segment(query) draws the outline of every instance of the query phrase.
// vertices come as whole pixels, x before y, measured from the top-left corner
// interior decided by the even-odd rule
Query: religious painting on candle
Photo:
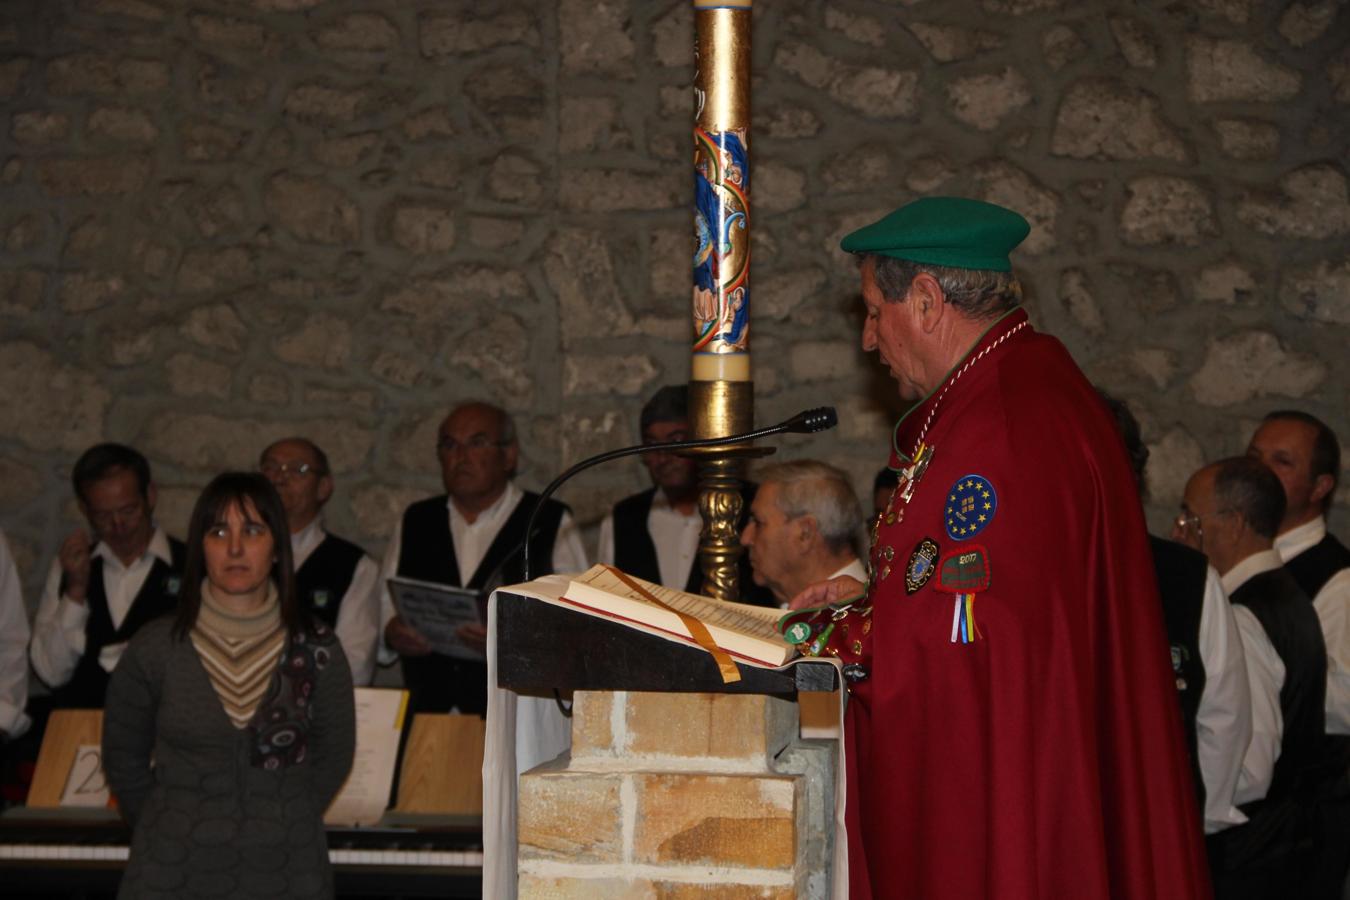
[[[695,335],[694,352],[724,354],[748,352],[749,297],[748,162],[744,130],[715,133],[695,128],[695,226],[698,247],[694,259],[693,311]]]

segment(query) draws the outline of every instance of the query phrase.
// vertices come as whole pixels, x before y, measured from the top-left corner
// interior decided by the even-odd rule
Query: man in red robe
[[[844,238],[843,249],[859,255],[866,312],[862,348],[876,350],[912,406],[895,428],[890,463],[901,480],[873,530],[868,584],[840,578],[814,586],[793,600],[794,609],[856,600],[821,643],[843,660],[850,689],[847,717],[849,866],[852,898],[924,900],[1118,898],[1195,900],[1210,897],[1202,839],[1144,522],[1128,461],[1109,413],[1060,342],[1031,328],[1007,254],[1030,230],[1022,216],[988,203],[928,197]],[[813,636],[820,638],[829,617],[817,614]]]

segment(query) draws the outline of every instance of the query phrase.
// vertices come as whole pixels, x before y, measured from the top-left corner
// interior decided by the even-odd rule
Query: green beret
[[[1011,271],[1008,253],[1028,235],[1031,226],[1021,215],[1006,208],[976,200],[953,197],[927,197],[903,206],[876,222],[851,233],[841,240],[841,249],[851,253],[870,253],[932,265],[974,270]]]

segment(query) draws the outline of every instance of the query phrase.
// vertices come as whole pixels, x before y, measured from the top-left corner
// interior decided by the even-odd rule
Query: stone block
[[[1307,3],[1297,2],[1289,5],[1280,18],[1278,25],[1278,32],[1294,47],[1302,47],[1319,39],[1335,19],[1340,5],[1332,0],[1323,0],[1319,3]]]
[[[1185,485],[1192,474],[1205,464],[1206,456],[1197,440],[1184,427],[1178,426],[1170,429],[1155,441],[1147,441],[1149,452],[1149,463],[1146,470],[1147,493],[1151,502],[1173,508],[1178,505],[1183,495]]]
[[[1091,283],[1087,275],[1082,269],[1072,268],[1061,271],[1059,283],[1059,301],[1072,320],[1090,336],[1099,337],[1105,334],[1106,326],[1099,306],[1093,294]]]
[[[265,78],[247,71],[234,68],[213,57],[201,57],[196,65],[195,80],[197,96],[208,106],[227,105],[251,111],[266,95],[269,89],[269,81]]]
[[[232,352],[241,350],[248,335],[248,329],[232,306],[224,303],[193,307],[178,330],[181,335],[201,346]]]
[[[249,0],[250,4],[258,10],[268,12],[301,12],[309,10],[328,2],[328,0]]]
[[[1186,56],[1189,98],[1195,102],[1249,101],[1270,103],[1290,99],[1299,93],[1303,77],[1297,71],[1263,58],[1254,46],[1241,40],[1212,38],[1201,34],[1191,34],[1186,39]]]
[[[320,369],[340,370],[346,368],[350,361],[353,341],[352,328],[346,319],[329,313],[318,313],[307,318],[298,330],[278,338],[272,345],[277,358],[289,364]]]
[[[817,266],[777,272],[755,284],[753,294],[754,314],[757,319],[761,317],[776,320],[784,320],[793,317],[799,309],[818,300],[827,280],[826,272]]]
[[[468,318],[469,328],[463,335],[451,339],[446,346],[446,356],[452,366],[480,378],[497,393],[508,406],[528,404],[534,383],[531,364],[531,332],[515,314],[495,310],[492,304],[486,303],[476,309],[475,315]]]
[[[499,249],[518,244],[525,232],[525,224],[522,220],[484,216],[477,216],[470,219],[468,223],[469,240],[476,246],[489,249]]]
[[[192,294],[212,292],[248,281],[255,274],[256,268],[252,253],[245,247],[236,246],[217,249],[196,249],[187,251],[183,256],[176,275],[175,285],[180,292]]]
[[[637,774],[632,776],[636,799],[635,829],[633,835],[633,861],[640,864],[733,866],[766,870],[792,870],[796,861],[798,777],[750,774],[733,776],[675,773],[669,774]]]
[[[1222,151],[1232,158],[1243,160],[1274,160],[1278,154],[1280,135],[1278,127],[1271,123],[1253,119],[1219,119],[1214,122],[1214,128],[1219,140]]]
[[[1350,197],[1345,174],[1336,166],[1329,164],[1313,164],[1293,171],[1279,181],[1279,195],[1271,192],[1248,192],[1238,207],[1238,219],[1244,224],[1264,234],[1292,238],[1322,239],[1350,233]]]
[[[1031,224],[1031,233],[1018,249],[1033,255],[1049,251],[1056,246],[1055,223],[1060,204],[1057,195],[1037,182],[1026,172],[1007,162],[997,161],[976,166],[975,177],[981,187],[980,199],[1018,210]]]
[[[356,423],[351,416],[336,418],[262,420],[233,416],[169,411],[154,415],[137,437],[138,445],[149,455],[187,469],[217,471],[224,469],[252,467],[259,450],[275,440],[294,434],[304,434],[325,449],[335,473],[351,472],[367,462],[374,440],[374,433]]]
[[[518,859],[523,863],[532,860],[562,860],[571,863],[618,863],[624,861],[623,815],[619,814],[623,775],[574,772],[547,763],[520,775],[518,798]]]
[[[577,691],[573,708],[571,749],[572,759],[577,760],[597,755],[608,755],[615,749],[612,719],[615,702],[624,702],[626,695],[605,691]]]
[[[531,292],[522,274],[515,270],[473,265],[461,265],[437,274],[411,280],[383,296],[379,303],[379,310],[410,316],[420,324],[436,321],[448,322],[481,305],[496,306],[507,300],[530,299]]]
[[[620,0],[561,0],[558,9],[560,40],[561,71],[565,75],[599,75],[630,79],[634,73],[635,43],[633,37],[630,5]]]
[[[981,0],[982,7],[989,12],[998,13],[1014,16],[1022,16],[1048,10],[1060,9],[1064,4],[1066,0]]]
[[[227,366],[189,353],[175,353],[165,363],[166,382],[173,395],[183,397],[209,397],[226,400],[231,392],[232,370]]]
[[[521,154],[507,152],[499,155],[493,161],[488,174],[488,190],[493,198],[502,202],[532,205],[543,199],[542,167],[535,161]]]
[[[806,382],[825,381],[848,377],[860,371],[865,364],[861,352],[854,341],[801,341],[793,344],[790,353],[790,365],[793,379]]]
[[[948,96],[953,114],[957,119],[982,131],[993,131],[1009,115],[1027,105],[1033,97],[1025,77],[1010,66],[997,73],[967,76],[953,80],[948,87]]]
[[[1159,44],[1154,31],[1139,20],[1123,16],[1113,16],[1108,19],[1111,32],[1127,63],[1134,68],[1155,68],[1158,62]]]
[[[1262,397],[1277,396],[1298,399],[1306,396],[1324,382],[1327,372],[1326,365],[1310,356],[1288,350],[1276,335],[1266,331],[1250,330],[1211,340],[1207,346],[1204,361],[1189,383],[1196,400],[1205,406],[1224,407]]]
[[[424,486],[417,487],[376,484],[358,486],[350,491],[350,506],[360,533],[382,541],[387,539],[409,505],[443,490],[434,478],[428,477]],[[435,464],[429,461],[428,470]]]
[[[413,182],[420,185],[446,190],[454,189],[460,184],[461,164],[458,158],[450,153],[433,157],[423,162],[414,169],[411,177]]]
[[[558,459],[571,461],[578,460],[624,445],[632,434],[631,417],[622,415],[618,411],[610,410],[602,413],[579,413],[567,412],[562,415],[561,420]]]
[[[1186,147],[1175,128],[1162,117],[1157,99],[1119,80],[1094,78],[1077,82],[1068,89],[1057,113],[1051,141],[1051,153],[1078,158],[1115,159],[1157,158],[1184,161],[1187,157]]]
[[[226,162],[236,159],[251,137],[251,132],[245,129],[206,121],[187,121],[179,127],[179,141],[184,159],[193,162]]]
[[[249,380],[247,391],[247,395],[250,401],[266,406],[279,407],[288,406],[290,401],[290,387],[288,379],[284,376],[270,373],[260,373],[252,376]]]
[[[381,350],[371,361],[371,374],[385,382],[401,388],[410,388],[424,386],[429,380],[426,369],[412,354],[391,350]]]
[[[489,12],[490,7],[472,5],[457,13],[423,13],[419,18],[419,45],[422,56],[432,59],[452,59],[506,45],[519,44],[531,47],[539,46],[540,38],[536,19],[523,10],[518,9]]]
[[[823,124],[819,116],[808,107],[796,105],[780,105],[766,104],[764,108],[757,106],[752,112],[752,129],[754,133],[777,139],[807,138],[818,134]],[[687,118],[692,114],[692,103],[687,90],[679,90],[680,109]]]
[[[46,66],[46,88],[52,95],[61,96],[88,94],[121,97],[155,94],[164,91],[170,84],[170,69],[163,61],[93,53],[78,53],[52,59]]]
[[[1339,103],[1344,104],[1350,103],[1350,47],[1347,47],[1327,65],[1327,76],[1332,86],[1334,99]]]
[[[11,133],[16,143],[28,146],[40,146],[64,141],[70,135],[70,121],[68,116],[63,113],[41,110],[14,112],[11,121]]]
[[[386,16],[375,13],[351,13],[334,20],[317,29],[314,33],[315,44],[325,49],[342,52],[379,53],[396,49],[400,43],[400,36],[397,28]]]
[[[283,103],[284,113],[300,122],[323,125],[351,123],[358,119],[400,108],[405,99],[404,92],[369,84],[357,87],[348,87],[325,81],[312,81],[295,86],[287,95]]]
[[[852,12],[838,5],[832,4],[826,6],[824,13],[825,27],[842,35],[850,40],[863,45],[874,47],[884,47],[886,42],[887,26],[876,18]]]
[[[243,51],[251,55],[274,58],[280,54],[284,46],[280,35],[270,31],[262,24],[236,17],[203,13],[192,13],[187,18],[188,25],[199,42],[214,50]]]
[[[36,499],[42,493],[43,479],[37,470],[16,459],[0,456],[0,509],[17,512],[19,508]]]
[[[399,199],[385,211],[385,219],[383,240],[412,253],[420,255],[446,253],[454,247],[456,237],[453,207],[436,202],[406,199]]]
[[[777,161],[768,161],[752,168],[752,193],[750,198],[751,206],[769,213],[784,212],[803,206],[807,199],[807,177],[801,170]]]
[[[163,22],[167,15],[164,9],[149,0],[85,0],[79,5],[85,10],[100,15],[109,15],[149,22]]]
[[[1055,72],[1081,58],[1089,51],[1089,47],[1076,31],[1067,25],[1057,24],[1047,29],[1041,37],[1042,57]]]
[[[1127,199],[1120,217],[1121,238],[1127,243],[1146,246],[1168,244],[1184,246],[1197,246],[1206,238],[1218,233],[1211,201],[1206,191],[1192,180],[1169,176],[1144,176],[1130,180],[1126,187]]]
[[[110,107],[99,107],[90,114],[87,125],[90,134],[105,137],[115,141],[137,144],[151,144],[159,137],[159,130],[144,110],[127,107]]]
[[[335,186],[316,178],[285,172],[268,179],[263,201],[270,216],[299,239],[324,244],[351,244],[359,240],[361,231],[360,213],[351,198]]]
[[[669,67],[692,66],[694,61],[694,17],[692,4],[677,3],[654,22],[651,28],[653,55],[661,66]]]
[[[694,882],[654,881],[653,886],[655,896],[661,900],[796,900],[801,894],[790,884],[765,885],[761,884],[738,884],[711,880],[703,883]]]
[[[1240,25],[1247,22],[1251,13],[1252,0],[1195,0],[1195,7],[1221,17],[1234,24]]]
[[[600,897],[609,900],[664,900],[665,894],[658,895],[653,884],[645,879],[634,879],[614,877],[588,877],[577,875],[534,874],[525,869],[521,871],[518,884],[518,897],[522,900],[595,900]]]
[[[1323,260],[1311,265],[1286,270],[1281,280],[1279,294],[1281,306],[1297,317],[1317,322],[1339,325],[1350,325],[1350,262],[1343,258],[1337,261]]]
[[[150,174],[150,162],[142,157],[111,156],[83,158],[55,158],[36,160],[35,165],[38,182],[42,188],[55,197],[72,197],[84,195],[98,197],[120,196],[138,192],[145,186]]]
[[[912,22],[905,26],[936,61],[943,63],[969,59],[983,52],[996,49],[1002,45],[1004,38],[994,33],[947,24]]]
[[[11,98],[17,95],[23,82],[24,77],[31,68],[31,60],[20,57],[5,60],[0,63],[0,98]]]
[[[26,214],[18,217],[8,224],[5,230],[3,243],[5,248],[14,253],[20,253],[34,248],[46,240],[49,230],[46,220],[35,215]]]
[[[62,276],[59,294],[62,311],[69,315],[78,315],[92,311],[115,301],[123,294],[126,285],[121,276],[114,274],[104,274],[88,272],[70,272]]]
[[[836,101],[871,118],[906,118],[914,116],[918,109],[918,72],[875,66],[854,65],[826,55],[813,45],[792,41],[782,41],[773,56],[774,65],[814,88],[824,91]]]
[[[657,694],[629,693],[626,706],[626,749],[633,754],[706,760],[709,766],[716,766],[718,761],[736,760],[763,763],[789,743],[797,733],[796,708],[793,703],[762,695],[722,694]]]
[[[35,450],[80,452],[105,436],[105,417],[111,402],[111,394],[97,374],[62,362],[46,350],[30,342],[19,341],[0,344],[0,421],[6,422],[6,432],[13,439]],[[61,415],[53,415],[53,410],[61,410]]]
[[[558,191],[558,203],[562,209],[575,212],[606,213],[612,212],[677,209],[688,203],[689,173],[669,167],[664,167],[657,171],[647,171],[612,169],[590,169],[570,170],[563,174]]]
[[[562,391],[564,397],[617,394],[623,396],[637,396],[659,373],[648,354],[644,353],[630,355],[610,354],[591,356],[570,352],[564,359]]]
[[[558,148],[561,153],[581,153],[594,151],[632,149],[633,145],[632,137],[620,114],[620,109],[616,98],[596,96],[568,96],[561,98],[558,116],[559,140]]]
[[[1168,387],[1177,373],[1179,368],[1177,354],[1168,349],[1140,347],[1130,352],[1128,359],[1129,364],[1134,373],[1146,379],[1159,391]]]
[[[935,190],[950,180],[955,174],[955,170],[948,159],[937,156],[924,156],[911,162],[905,169],[905,187],[919,193],[927,193]]]
[[[574,229],[564,229],[557,232],[547,246],[544,267],[547,284],[558,299],[560,324],[564,350],[578,349],[591,344],[595,339],[631,334],[634,328],[634,319],[622,297],[615,276],[612,257],[603,232]]]
[[[1251,269],[1235,259],[1229,259],[1204,267],[1196,277],[1194,283],[1194,294],[1198,300],[1232,306],[1250,306],[1258,302],[1258,283]]]

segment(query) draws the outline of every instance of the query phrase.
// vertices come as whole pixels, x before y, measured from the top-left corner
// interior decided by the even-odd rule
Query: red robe
[[[1134,479],[1112,419],[1061,343],[1026,326],[968,367],[939,402],[940,389],[909,412],[898,427],[894,445],[909,455],[932,408],[938,405],[926,438],[934,456],[918,481],[899,521],[880,523],[871,553],[872,622],[860,646],[869,679],[853,686],[847,713],[848,809],[851,897],[914,900],[1089,900],[1093,898],[1208,898],[1210,894],[1203,843],[1146,531]],[[955,592],[936,566],[949,552],[983,547],[989,583],[973,599],[974,641],[952,642]],[[913,552],[926,537],[939,545],[933,573],[914,593],[906,593],[906,576]],[[1019,309],[998,322],[971,351],[970,359],[1027,318]],[[983,523],[977,516],[994,493]]]

